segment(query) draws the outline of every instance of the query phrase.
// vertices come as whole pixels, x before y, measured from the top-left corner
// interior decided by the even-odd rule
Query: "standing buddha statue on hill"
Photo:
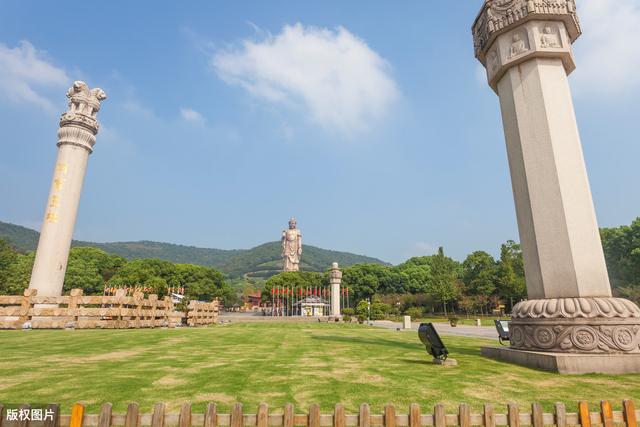
[[[302,252],[302,241],[300,229],[297,229],[297,223],[295,218],[291,218],[289,221],[289,228],[283,231],[281,240],[283,263],[283,272],[295,271],[299,271],[299,265]]]

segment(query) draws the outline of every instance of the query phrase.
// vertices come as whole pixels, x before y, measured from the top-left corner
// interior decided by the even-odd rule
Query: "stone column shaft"
[[[592,297],[611,297],[611,291],[601,243],[568,82],[561,59],[540,57],[532,59],[509,68],[497,85],[501,108],[518,222],[524,257],[528,297],[533,298]]]
[[[100,102],[107,97],[101,89],[90,90],[84,82],[76,81],[67,94],[70,109],[61,116],[58,134],[58,153],[37,250],[29,288],[36,289],[39,296],[58,296],[62,294],[63,285],[72,238],[89,155],[96,141],[95,137],[99,127],[95,116],[100,108]]]
[[[40,296],[56,296],[61,295],[74,228],[89,154],[88,150],[72,145],[61,145],[59,149],[42,226],[29,288],[37,289]]]

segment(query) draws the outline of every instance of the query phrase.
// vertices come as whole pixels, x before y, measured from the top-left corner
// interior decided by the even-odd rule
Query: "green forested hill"
[[[232,277],[240,277],[245,275],[253,277],[268,277],[281,271],[280,242],[271,242],[246,250],[231,250],[211,249],[149,241],[129,242],[100,243],[80,241],[73,241],[72,247],[90,246],[99,248],[109,253],[116,254],[128,259],[157,258],[177,263],[187,263],[217,268]],[[374,258],[343,252],[332,251],[305,245],[301,265],[301,269],[305,271],[325,271],[335,261],[344,267],[359,263],[370,263],[387,264],[382,261]],[[0,237],[8,240],[18,249],[25,252],[35,250],[37,245],[39,233],[28,228],[0,221]]]

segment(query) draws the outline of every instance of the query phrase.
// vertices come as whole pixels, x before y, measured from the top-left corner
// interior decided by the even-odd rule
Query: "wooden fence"
[[[181,325],[184,319],[190,326],[216,323],[219,312],[219,304],[217,300],[207,303],[193,301],[189,304],[187,313],[177,311],[170,297],[166,296],[161,300],[154,293],[145,298],[143,292],[137,292],[130,296],[126,296],[124,290],[117,290],[115,296],[84,296],[81,289],[72,289],[70,295],[53,297],[37,296],[36,289],[25,289],[23,296],[0,296],[0,329],[43,328],[49,329],[72,328],[84,329],[103,328],[139,328],[172,327]]]
[[[337,404],[332,414],[322,414],[319,404],[311,404],[307,413],[296,413],[292,404],[285,405],[282,413],[270,414],[267,404],[260,404],[256,413],[244,414],[242,404],[236,403],[229,414],[219,414],[215,403],[208,403],[204,413],[192,413],[191,404],[187,403],[182,405],[179,413],[167,413],[164,403],[155,404],[152,413],[141,414],[136,403],[129,404],[126,414],[113,414],[111,403],[103,404],[100,414],[86,414],[83,404],[74,404],[70,415],[59,415],[57,419],[45,423],[43,427],[107,427],[114,426],[135,427],[142,426],[161,427],[170,426],[189,427],[193,426],[208,427],[363,427],[445,427],[450,426],[469,427],[473,426],[492,427],[500,426],[517,427],[523,426],[542,427],[547,426],[568,427],[572,426],[589,427],[595,426],[612,427],[616,426],[637,427],[637,421],[640,417],[640,410],[636,410],[632,400],[624,400],[620,411],[614,411],[609,401],[602,401],[598,412],[591,412],[586,402],[579,402],[576,413],[568,412],[564,404],[557,402],[553,413],[544,413],[540,404],[532,404],[529,412],[523,412],[516,404],[510,403],[506,414],[495,413],[492,405],[484,405],[482,413],[473,413],[469,405],[461,404],[457,413],[447,414],[443,405],[435,405],[433,413],[423,413],[419,405],[411,403],[408,414],[398,414],[394,405],[386,405],[382,414],[372,414],[368,404],[361,404],[359,414],[346,414],[344,405]],[[30,427],[26,422],[18,427]],[[4,423],[0,418],[0,427],[5,427]],[[21,408],[30,408],[27,404]]]

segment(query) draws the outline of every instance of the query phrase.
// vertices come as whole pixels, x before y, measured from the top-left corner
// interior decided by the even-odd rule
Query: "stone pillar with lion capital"
[[[29,288],[37,290],[39,296],[60,296],[62,292],[70,246],[72,239],[88,158],[93,149],[99,128],[96,116],[106,95],[100,88],[90,89],[84,82],[76,81],[66,94],[69,99],[69,110],[61,115],[58,133],[58,153],[46,207]]]

